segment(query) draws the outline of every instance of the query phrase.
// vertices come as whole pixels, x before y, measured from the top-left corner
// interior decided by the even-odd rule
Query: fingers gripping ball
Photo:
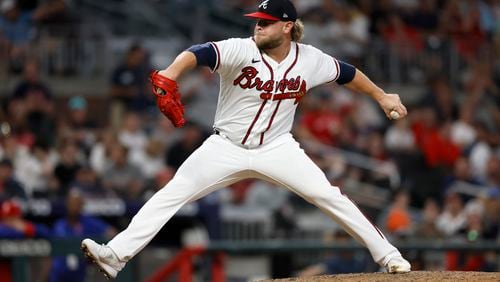
[[[181,127],[185,124],[184,113],[184,107],[180,99],[180,94],[178,91],[178,86],[176,82],[166,77],[159,74],[158,71],[153,71],[150,75],[150,80],[152,84],[153,88],[153,92],[157,98],[156,102],[159,109],[173,124],[176,127]]]
[[[391,119],[395,120],[399,119],[400,116],[398,112],[394,110],[390,112],[390,115]]]

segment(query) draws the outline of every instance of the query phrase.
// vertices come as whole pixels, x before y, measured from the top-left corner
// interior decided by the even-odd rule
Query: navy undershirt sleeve
[[[340,74],[336,82],[341,85],[344,84],[351,82],[354,78],[356,72],[356,68],[353,66],[349,64],[342,61],[338,60],[339,64],[339,69]]]
[[[198,66],[207,66],[212,70],[214,70],[216,63],[216,52],[212,44],[208,43],[203,43],[205,44],[194,45],[187,49],[187,51],[189,51],[193,53],[196,57]]]

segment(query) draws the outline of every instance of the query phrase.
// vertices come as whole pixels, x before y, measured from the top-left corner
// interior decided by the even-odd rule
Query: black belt
[[[218,130],[219,129],[213,128],[213,134],[221,136],[222,138],[226,139],[231,142],[234,143],[229,137],[223,133]],[[236,144],[236,143],[234,144],[238,145],[240,144]]]

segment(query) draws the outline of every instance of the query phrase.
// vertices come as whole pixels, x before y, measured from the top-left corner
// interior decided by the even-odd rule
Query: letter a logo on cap
[[[258,8],[268,9],[267,8],[269,0],[266,0],[264,1],[260,4],[259,4]]]

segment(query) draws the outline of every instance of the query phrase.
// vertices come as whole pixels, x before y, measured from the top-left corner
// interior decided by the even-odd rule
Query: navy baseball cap
[[[257,12],[246,14],[243,16],[260,19],[279,21],[296,21],[297,17],[297,13],[295,8],[292,2],[288,0],[264,0],[259,4]]]

